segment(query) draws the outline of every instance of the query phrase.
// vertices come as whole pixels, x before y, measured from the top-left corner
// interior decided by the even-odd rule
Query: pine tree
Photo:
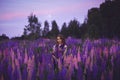
[[[51,36],[53,37],[56,37],[59,33],[58,25],[57,24],[55,20],[53,21],[52,22]]]
[[[44,24],[43,37],[47,37],[49,30],[49,25],[48,21],[45,21]]]
[[[38,21],[38,17],[37,19],[36,15],[30,14],[32,15],[28,16],[28,25],[25,26],[23,35],[26,36],[26,35],[29,36],[30,39],[36,39],[40,37],[41,35],[41,25]]]
[[[67,28],[66,23],[63,23],[61,30],[61,34],[65,36],[63,37],[68,37],[68,32]]]

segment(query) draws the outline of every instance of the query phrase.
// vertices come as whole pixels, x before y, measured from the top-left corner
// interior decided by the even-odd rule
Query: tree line
[[[99,8],[92,8],[88,10],[88,12],[87,16],[84,21],[84,23],[80,24],[80,22],[76,19],[70,20],[70,23],[69,21],[68,26],[66,22],[65,21],[61,27],[61,30],[59,30],[59,26],[60,27],[54,19],[51,23],[51,27],[50,24],[47,20],[44,23],[43,29],[41,28],[41,24],[38,19],[36,15],[34,14],[30,14],[32,15],[28,16],[28,24],[26,25],[25,26],[23,34],[21,37],[15,37],[12,39],[37,39],[41,37],[48,38],[54,38],[59,34],[63,34],[66,38],[70,36],[72,37],[79,38],[90,38],[94,39],[101,38],[120,38],[120,33],[119,35],[120,29],[120,1],[118,0],[104,0],[106,1],[102,3]],[[50,31],[50,27],[52,28]]]

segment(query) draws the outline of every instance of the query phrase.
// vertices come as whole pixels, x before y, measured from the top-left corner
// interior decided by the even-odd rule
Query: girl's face
[[[58,44],[62,44],[62,40],[58,35],[57,40]]]

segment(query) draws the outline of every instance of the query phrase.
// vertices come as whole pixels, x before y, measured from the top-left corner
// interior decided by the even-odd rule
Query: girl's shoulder
[[[55,44],[54,43],[53,48],[55,48],[59,46],[60,45]],[[63,45],[61,45],[61,47],[66,48],[67,48],[67,45],[65,44]]]
[[[57,47],[56,46],[56,45],[57,44],[53,45],[53,48]]]
[[[67,45],[65,43],[64,48],[67,48]]]
[[[58,46],[60,45],[54,44],[53,47],[54,48],[58,47],[67,48],[67,45],[66,44],[62,45]]]

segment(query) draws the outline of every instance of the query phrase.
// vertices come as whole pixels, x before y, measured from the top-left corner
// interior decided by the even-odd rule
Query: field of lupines
[[[20,41],[14,40],[4,41],[0,42],[0,80],[120,80],[120,41],[115,40],[103,39],[95,40],[91,40],[87,39],[85,40],[69,38],[65,40],[67,41],[66,42],[68,47],[68,49],[67,53],[64,59],[64,63],[63,65],[59,59],[58,62],[58,71],[54,70],[53,65],[52,57],[51,52],[52,54],[52,48],[55,43],[55,40],[45,39],[41,39],[34,41]]]

